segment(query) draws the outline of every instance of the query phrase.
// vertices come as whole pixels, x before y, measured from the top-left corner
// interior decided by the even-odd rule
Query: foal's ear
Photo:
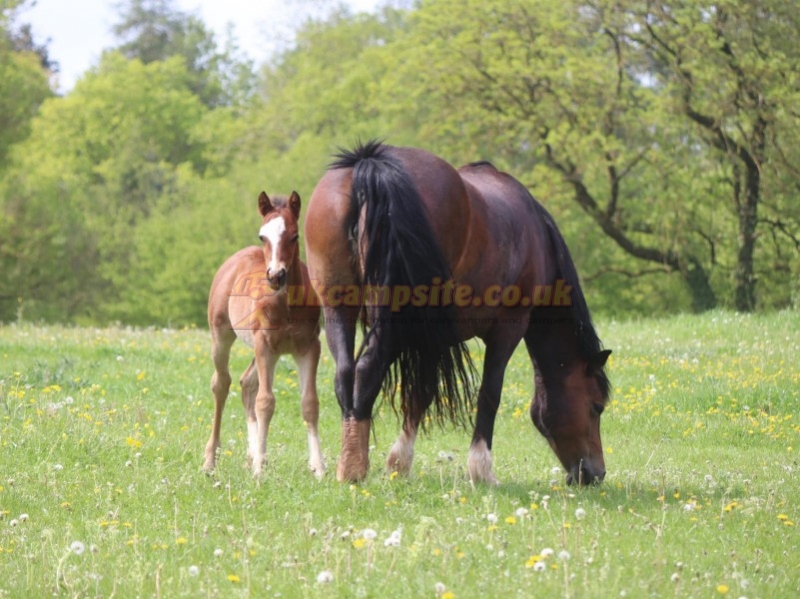
[[[258,203],[259,211],[262,216],[265,216],[274,209],[274,207],[266,193],[262,191],[258,199]]]
[[[587,366],[587,375],[592,375],[596,373],[602,369],[605,365],[608,359],[612,352],[611,350],[602,350],[596,354],[588,361]]]
[[[293,190],[288,201],[288,205],[291,211],[295,218],[299,220],[301,208],[301,200],[299,194]]]

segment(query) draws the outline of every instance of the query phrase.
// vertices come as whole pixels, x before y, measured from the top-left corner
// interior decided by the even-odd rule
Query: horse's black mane
[[[486,160],[480,160],[478,161],[472,162],[467,164],[466,166],[469,167],[481,167],[486,166],[492,168],[492,169],[497,170],[497,169],[494,164]]]
[[[534,204],[547,229],[553,248],[557,265],[556,279],[560,278],[573,288],[570,294],[572,301],[570,306],[558,308],[560,310],[568,310],[578,339],[578,353],[584,360],[591,361],[603,348],[594,326],[584,294],[580,285],[578,274],[565,241],[552,217],[543,206],[531,196]],[[610,397],[611,385],[604,368],[598,368],[595,373],[597,381],[604,399]]]

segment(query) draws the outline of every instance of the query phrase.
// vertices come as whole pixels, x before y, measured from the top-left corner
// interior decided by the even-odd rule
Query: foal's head
[[[604,372],[604,367],[611,350],[602,350],[589,359],[559,360],[543,360],[537,364],[536,391],[530,411],[534,425],[547,440],[566,470],[568,484],[592,484],[602,482],[605,475],[605,466],[600,431],[600,418],[608,398],[609,384]]]
[[[289,198],[276,196],[274,202],[262,191],[258,200],[259,211],[263,218],[262,226],[259,231],[259,237],[263,244],[267,280],[271,289],[280,290],[286,287],[288,271],[299,256],[299,220],[301,205],[301,201],[297,192],[293,191]]]

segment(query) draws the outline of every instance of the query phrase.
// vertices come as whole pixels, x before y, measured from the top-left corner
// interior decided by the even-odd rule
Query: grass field
[[[800,487],[797,458],[800,448],[800,312],[747,316],[719,313],[622,323],[599,321],[598,327],[606,346],[614,349],[609,371],[615,390],[602,422],[608,476],[601,488],[567,488],[555,457],[532,425],[526,411],[532,392],[532,372],[522,347],[508,369],[493,451],[500,488],[471,487],[465,474],[469,432],[439,429],[420,439],[412,477],[387,477],[381,468],[399,427],[393,412],[383,409],[376,424],[370,477],[361,485],[337,484],[334,475],[340,440],[339,410],[332,389],[332,360],[326,352],[319,373],[322,442],[329,473],[320,483],[307,471],[307,452],[293,363],[285,358],[278,367],[277,407],[268,445],[269,466],[260,485],[245,470],[246,430],[238,394],[230,399],[223,426],[223,453],[213,478],[200,472],[212,411],[208,332],[184,331],[8,326],[0,328],[0,596],[231,597],[710,597],[800,597]],[[245,347],[236,345],[233,371],[240,372],[251,359]]]

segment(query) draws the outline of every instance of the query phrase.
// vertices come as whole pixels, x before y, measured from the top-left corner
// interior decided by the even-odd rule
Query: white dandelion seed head
[[[708,482],[712,482],[713,480],[713,476],[710,474],[706,474],[705,477],[705,481]]]
[[[368,528],[367,528],[362,531],[362,536],[365,540],[370,541],[376,538],[377,537],[377,533],[374,529]]]
[[[220,548],[216,548],[213,553],[214,557],[220,558],[223,554],[223,550]]]
[[[541,561],[537,561],[533,566],[533,570],[536,572],[542,572],[546,570],[546,566],[545,562]]]
[[[29,515],[26,513],[24,513],[19,516],[19,521],[21,522],[25,522],[29,519]]]
[[[543,495],[541,501],[544,502],[548,502],[550,500],[550,496],[548,495]]]
[[[70,405],[74,403],[74,399],[72,396],[68,396],[64,399],[64,403],[68,405]]]
[[[504,558],[505,556],[505,551],[501,550],[498,553],[498,558]]]
[[[96,554],[99,552],[99,548],[97,545],[93,544],[89,548],[91,553]]]
[[[313,528],[311,528],[308,532],[309,536],[316,536],[318,533],[317,529]]]
[[[444,593],[446,590],[446,586],[445,584],[441,582],[437,582],[435,585],[435,592],[440,595]]]
[[[195,565],[191,565],[188,569],[188,573],[190,577],[197,577],[199,574],[199,567]]]
[[[346,540],[350,537],[350,533],[351,534],[349,530],[345,530],[347,531],[342,532],[340,536],[340,539],[344,541],[345,540]]]
[[[122,355],[118,355],[117,354],[116,359],[118,362],[122,362],[124,359]]]
[[[547,558],[552,556],[554,555],[554,551],[553,549],[548,547],[541,550],[540,554],[543,558]]]
[[[551,468],[551,474],[553,475],[557,475],[561,472],[561,468],[559,466],[555,466]]]
[[[461,517],[456,517],[455,520],[456,524],[460,525],[464,523],[464,519]]]
[[[324,570],[318,574],[317,578],[317,582],[321,584],[327,584],[333,582],[334,576],[332,572],[328,570]]]
[[[493,524],[497,523],[498,519],[498,518],[495,513],[490,513],[486,515],[486,517],[487,521],[491,524]]]
[[[558,554],[558,558],[563,561],[566,561],[570,559],[570,553],[566,550],[561,550]]]
[[[524,518],[529,512],[530,511],[526,508],[522,507],[515,509],[515,515],[520,518]]]
[[[127,460],[125,464],[125,467],[129,467],[128,468],[132,467],[133,462],[131,460]]]
[[[20,522],[16,519],[12,519],[9,523],[9,526],[14,527],[16,527],[19,523]]]
[[[63,470],[63,465],[59,464],[55,464],[53,467],[53,468],[55,471],[59,471]]]
[[[70,550],[77,555],[82,555],[85,550],[85,546],[83,542],[77,541],[73,541],[70,546]]]
[[[577,508],[575,511],[575,515],[576,519],[580,520],[586,517],[586,511],[582,508]]]
[[[402,536],[400,529],[396,529],[398,530],[393,531],[389,537],[383,542],[386,547],[397,547],[400,545]]]
[[[670,579],[673,583],[677,583],[680,579],[680,575],[676,572],[671,575]]]

